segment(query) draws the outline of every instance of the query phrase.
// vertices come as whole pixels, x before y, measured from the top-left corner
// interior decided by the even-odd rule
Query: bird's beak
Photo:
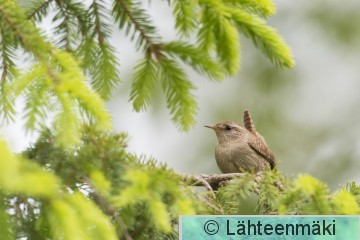
[[[218,129],[216,125],[205,125],[205,127],[215,130]]]

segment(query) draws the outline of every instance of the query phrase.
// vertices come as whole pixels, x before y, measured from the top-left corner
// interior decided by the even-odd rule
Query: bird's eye
[[[232,127],[228,125],[226,125],[224,126],[225,130],[227,130],[228,131],[232,129]]]

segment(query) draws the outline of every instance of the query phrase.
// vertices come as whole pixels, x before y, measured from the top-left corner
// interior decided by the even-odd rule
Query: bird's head
[[[237,123],[230,121],[225,121],[212,125],[208,125],[204,127],[210,128],[214,130],[217,136],[219,143],[225,142],[228,141],[237,140],[248,131]]]

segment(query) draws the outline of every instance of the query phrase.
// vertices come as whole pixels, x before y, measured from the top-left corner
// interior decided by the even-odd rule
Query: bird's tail
[[[250,114],[248,110],[245,110],[244,113],[243,119],[244,123],[244,127],[249,131],[255,134],[256,134],[256,131],[255,126],[253,122]]]

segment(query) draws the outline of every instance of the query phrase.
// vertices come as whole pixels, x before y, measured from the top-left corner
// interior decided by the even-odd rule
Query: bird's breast
[[[218,166],[223,173],[233,173],[245,171],[248,172],[263,170],[265,169],[265,164],[249,145],[245,142],[239,141],[232,144],[227,143],[225,144],[218,143],[215,150],[215,158]]]

